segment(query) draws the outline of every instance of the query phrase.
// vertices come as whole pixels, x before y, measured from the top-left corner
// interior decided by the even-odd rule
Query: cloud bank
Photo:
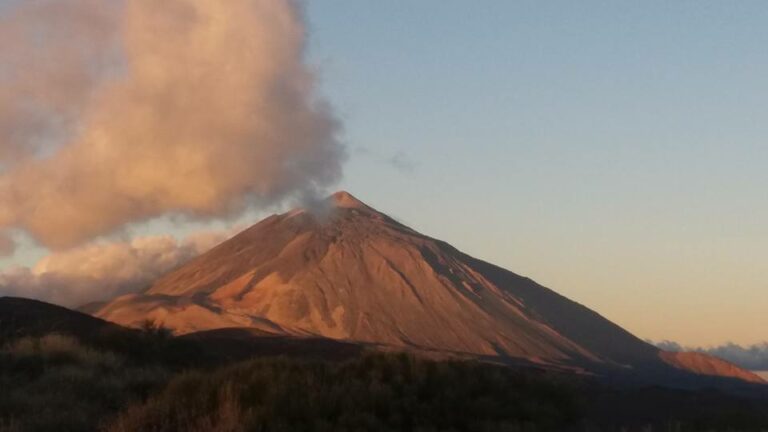
[[[18,229],[49,249],[62,250],[123,229],[127,225],[170,214],[201,220],[236,216],[249,207],[270,205],[290,197],[309,195],[339,180],[345,149],[338,139],[339,124],[328,106],[316,96],[316,78],[305,62],[305,32],[300,9],[290,0],[42,0],[15,3],[4,9],[0,22],[0,195],[0,229]]]
[[[727,343],[722,345],[711,347],[689,347],[683,346],[676,342],[664,340],[653,344],[664,350],[671,351],[694,351],[709,354],[723,359],[749,370],[768,371],[768,342],[765,342],[745,347],[734,343]]]
[[[232,235],[233,231],[198,232],[179,241],[170,236],[148,236],[125,241],[95,243],[52,254],[42,259],[33,268],[19,267],[0,272],[0,296],[6,295],[33,298],[72,307],[82,305],[89,302],[109,299],[119,295],[144,289],[160,276],[206,251]]]

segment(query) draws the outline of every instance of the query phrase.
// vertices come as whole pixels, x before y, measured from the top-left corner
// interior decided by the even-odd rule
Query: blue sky
[[[320,69],[325,92],[343,119],[351,153],[342,187],[428,234],[447,240],[466,251],[526,275],[598,311],[644,337],[668,338],[704,344],[731,339],[745,344],[768,338],[768,266],[764,265],[768,235],[768,45],[768,4],[762,2],[650,1],[646,2],[490,1],[374,1],[337,0],[307,2],[311,56]],[[390,163],[394,156],[407,167]]]

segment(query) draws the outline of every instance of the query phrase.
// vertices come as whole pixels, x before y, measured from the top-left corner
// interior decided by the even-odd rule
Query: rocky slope
[[[736,378],[744,381],[756,383],[764,383],[764,380],[758,375],[743,369],[729,362],[703,353],[695,352],[669,352],[663,351],[659,354],[665,362],[680,369],[693,372],[702,375],[728,377]]]
[[[523,277],[460,252],[448,244],[419,233],[364,204],[346,192],[338,192],[312,211],[301,209],[265,219],[162,278],[143,293],[120,297],[95,311],[96,316],[126,325],[136,325],[149,318],[162,322],[179,334],[228,327],[246,327],[273,334],[329,337],[340,340],[435,351],[570,368],[594,370],[596,365],[622,370],[660,366],[659,351],[593,311]]]

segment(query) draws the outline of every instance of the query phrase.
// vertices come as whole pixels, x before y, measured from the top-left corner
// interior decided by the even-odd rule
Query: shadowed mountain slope
[[[40,301],[15,297],[0,297],[0,338],[4,339],[13,338],[17,336],[38,336],[50,333],[62,333],[86,339],[92,338],[105,332],[120,331],[122,327],[90,315]]]

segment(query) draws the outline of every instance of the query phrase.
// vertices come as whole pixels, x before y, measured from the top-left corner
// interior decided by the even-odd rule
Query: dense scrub
[[[0,350],[0,432],[43,431],[94,431],[117,432],[140,431],[351,431],[622,431],[633,432],[768,431],[768,405],[765,401],[743,400],[714,391],[692,392],[659,388],[611,389],[594,381],[538,371],[514,369],[472,362],[431,361],[400,354],[364,354],[340,362],[279,357],[261,357],[230,364],[201,355],[205,347],[176,340],[161,329],[149,325],[142,332],[103,335],[87,342],[59,334],[8,339]]]
[[[221,369],[213,373],[186,373],[173,379],[163,391],[142,403],[131,406],[106,428],[109,432],[148,431],[517,431],[610,431],[639,432],[768,431],[768,405],[764,402],[738,399],[715,391],[691,392],[658,388],[617,389],[604,386],[594,381],[536,371],[504,368],[480,363],[423,360],[405,355],[366,354],[360,358],[340,363],[312,362],[279,358],[251,360]]]
[[[108,429],[113,432],[123,432],[139,430],[166,431],[252,430],[261,431],[492,431],[562,430],[578,421],[580,410],[571,385],[553,378],[517,372],[507,368],[460,362],[431,362],[404,355],[368,354],[359,359],[341,363],[311,362],[283,359],[252,360],[211,374],[189,373],[174,379],[163,392],[144,403],[130,408]]]
[[[152,392],[159,390],[170,376],[168,369],[155,365],[140,365],[132,364],[124,358],[110,352],[97,350],[83,345],[72,337],[55,334],[38,337],[25,337],[7,344],[0,352],[0,431],[75,431],[94,430],[100,421],[115,413],[131,402],[145,398]]]

